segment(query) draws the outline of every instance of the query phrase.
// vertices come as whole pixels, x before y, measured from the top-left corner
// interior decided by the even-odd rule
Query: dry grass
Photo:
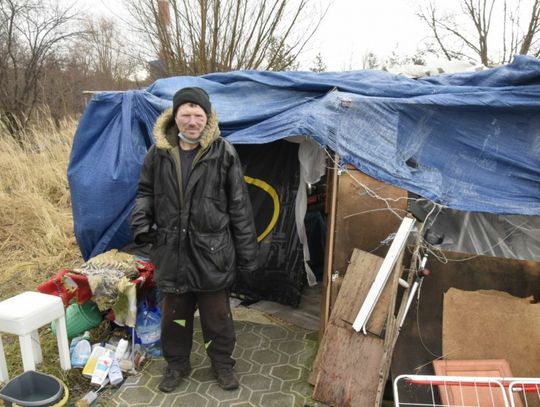
[[[0,270],[0,300],[27,290],[35,290],[36,285],[46,280],[60,269],[81,263],[82,259],[73,234],[73,226],[66,172],[72,140],[76,125],[75,120],[68,120],[56,127],[49,118],[40,121],[39,127],[30,129],[22,135],[21,142],[17,142],[0,128],[0,256],[2,260],[2,266]]]
[[[2,261],[0,268],[0,301],[25,291],[35,291],[37,285],[47,280],[63,268],[81,265],[82,259],[73,232],[73,223],[66,172],[73,137],[77,124],[75,120],[67,120],[57,126],[49,119],[42,119],[38,125],[22,134],[20,142],[16,142],[4,129],[0,128],[0,257]],[[39,330],[44,359],[38,370],[54,375],[66,383],[72,395],[69,400],[75,400],[90,388],[88,379],[83,379],[79,370],[60,371],[55,337],[48,326]],[[10,335],[3,336],[10,378],[22,372],[22,363],[17,338]]]

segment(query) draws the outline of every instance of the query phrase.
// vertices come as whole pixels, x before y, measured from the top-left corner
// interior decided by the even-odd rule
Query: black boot
[[[239,386],[239,382],[232,368],[214,368],[213,371],[215,377],[216,377],[218,384],[222,389],[227,390],[236,390]]]
[[[188,377],[191,371],[191,366],[187,366],[180,369],[171,369],[167,367],[164,372],[164,376],[158,387],[158,389],[162,392],[168,393],[174,391],[180,384],[183,378]]]

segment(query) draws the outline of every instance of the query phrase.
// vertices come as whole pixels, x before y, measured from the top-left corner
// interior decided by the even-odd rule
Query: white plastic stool
[[[71,369],[67,332],[65,322],[65,313],[62,300],[57,296],[35,292],[25,292],[0,302],[0,333],[18,335],[21,351],[24,371],[35,370],[35,364],[43,361],[38,332],[39,328],[55,320],[58,349],[61,368],[65,370]],[[0,381],[5,382],[9,380],[6,361],[0,335]]]

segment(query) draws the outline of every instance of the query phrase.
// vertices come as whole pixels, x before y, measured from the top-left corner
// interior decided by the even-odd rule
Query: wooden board
[[[333,308],[330,321],[337,321],[339,320],[346,321],[351,328],[354,320],[367,295],[380,267],[383,262],[382,258],[358,249],[354,249],[347,272],[344,276],[340,291]]]
[[[326,330],[321,343],[313,371],[312,379],[315,384],[314,399],[336,406],[366,406],[374,404],[378,385],[379,371],[384,350],[384,340],[377,336],[370,333],[366,335],[354,331],[351,324],[366,296],[383,260],[377,256],[355,249],[348,269],[343,281],[342,287],[334,305]]]
[[[341,276],[345,273],[352,253],[355,248],[384,257],[390,246],[379,243],[398,230],[401,220],[387,208],[385,201],[370,196],[360,184],[365,185],[379,196],[391,200],[387,203],[402,217],[406,215],[407,203],[407,191],[396,187],[385,184],[370,177],[355,169],[349,169],[338,177],[338,187],[335,238],[332,271],[338,271]]]
[[[392,295],[396,287],[393,286],[392,281],[392,276],[396,273],[395,269],[391,274],[372,312],[371,316],[366,325],[366,330],[375,335],[381,337],[385,328],[387,321],[388,311],[390,307],[390,303],[392,299]],[[353,318],[356,318],[355,314]],[[354,322],[354,319],[350,322]],[[401,268],[399,268],[400,272]]]
[[[335,224],[337,205],[337,190],[338,186],[337,167],[337,158],[333,167],[327,172],[328,186],[326,199],[327,219],[326,243],[325,252],[324,269],[321,292],[321,305],[319,335],[319,340],[321,340],[325,331],[331,308],[332,291],[333,289],[331,278],[335,236]]]
[[[379,196],[385,199],[389,199],[388,203],[390,207],[403,217],[406,213],[407,203],[407,191],[385,184],[366,175],[350,166],[338,177],[335,165],[328,173],[327,207],[328,211],[327,236],[325,254],[325,268],[322,283],[320,329],[319,338],[322,339],[329,316],[340,288],[342,279],[348,266],[354,247],[384,257],[390,245],[381,245],[381,241],[397,230],[401,221],[396,215],[389,211],[384,201],[370,196],[360,184],[364,185]],[[331,280],[331,275],[334,271],[338,273],[337,284]],[[379,318],[379,325],[384,322],[384,316],[373,316]],[[373,327],[376,332],[381,330]]]
[[[341,326],[330,323],[324,339],[334,344],[327,346],[327,350],[321,360],[321,369],[319,369],[314,391],[313,398],[332,406],[348,407],[353,406],[373,406],[375,402],[376,392],[378,384],[378,374],[383,352],[383,340],[370,334],[366,335],[356,332],[349,326]]]
[[[361,305],[370,287],[371,282],[375,279],[376,272],[382,263],[383,259],[355,249],[351,258],[348,272],[344,278],[340,281],[340,285],[345,284],[342,292],[340,289],[341,299],[336,301],[327,325],[327,330],[331,321],[338,321],[340,327],[344,321],[352,329],[352,324]],[[325,351],[329,340],[325,340],[326,330],[324,336],[321,336],[319,350],[314,361],[312,371],[309,380],[311,384],[315,385],[319,367],[320,359]],[[374,329],[377,329],[379,323],[379,317],[374,322]],[[336,326],[335,322],[332,326]]]
[[[450,260],[445,264],[441,263],[431,256],[426,266],[432,273],[423,280],[420,298],[420,306],[414,301],[403,326],[394,352],[392,364],[392,373],[393,379],[401,374],[433,374],[432,361],[443,354],[442,349],[442,331],[443,295],[451,287],[467,290],[489,289],[503,291],[521,298],[532,296],[536,302],[540,301],[540,262],[516,260],[484,256],[473,256],[469,254],[442,252]],[[410,403],[431,402],[418,393],[411,392],[401,401]],[[512,366],[514,373],[519,368]]]

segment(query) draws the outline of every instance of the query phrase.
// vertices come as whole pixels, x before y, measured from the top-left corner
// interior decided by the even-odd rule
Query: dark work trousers
[[[188,364],[192,347],[194,313],[198,304],[204,343],[208,355],[214,368],[219,368],[223,367],[230,368],[234,367],[235,362],[232,358],[236,340],[229,299],[229,290],[221,290],[214,292],[190,292],[183,294],[176,294],[166,293],[163,297],[162,307],[161,338],[162,354],[170,369],[180,369]]]

